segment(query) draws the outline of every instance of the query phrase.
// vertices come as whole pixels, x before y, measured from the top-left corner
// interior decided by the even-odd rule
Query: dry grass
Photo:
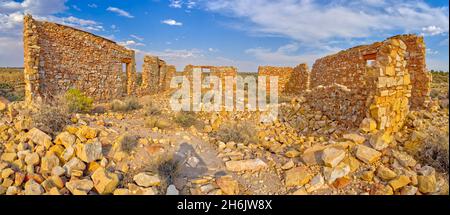
[[[174,118],[174,121],[181,126],[186,128],[189,127],[194,126],[200,128],[204,127],[202,121],[198,120],[195,114],[196,113],[184,111],[178,113],[177,113]]]
[[[241,122],[237,123],[227,123],[220,126],[218,131],[216,133],[215,131],[215,136],[220,140],[224,142],[235,141],[233,142],[240,143],[248,144],[252,143],[255,144],[259,142],[257,135],[257,129],[255,125],[249,122]]]
[[[449,169],[449,137],[444,135],[439,135],[435,141],[431,141],[430,139],[426,139],[422,144],[418,154],[419,159],[425,164],[432,166],[440,171],[448,173]]]
[[[144,121],[144,126],[147,128],[156,128],[154,127],[161,129],[166,129],[170,127],[171,123],[170,121],[162,117],[156,116],[148,116],[150,117],[146,117]]]
[[[129,97],[124,100],[125,101],[117,100],[117,99],[112,101],[111,104],[111,110],[115,112],[125,112],[135,110],[142,108],[142,107],[136,97]]]
[[[32,112],[30,117],[32,118],[33,126],[49,134],[53,134],[55,135],[61,131],[62,131],[65,126],[71,123],[70,119],[71,115],[69,111],[65,101],[62,97],[58,97],[54,102],[50,103],[38,103],[38,109],[36,112]]]

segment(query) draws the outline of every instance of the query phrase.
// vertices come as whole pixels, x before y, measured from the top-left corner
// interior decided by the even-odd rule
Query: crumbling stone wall
[[[258,76],[268,76],[266,77],[273,76],[277,76],[278,78],[278,92],[279,94],[284,93],[287,84],[291,78],[294,69],[291,67],[284,67],[264,66],[259,66],[258,69]],[[270,85],[267,80],[266,85],[266,91],[270,93]]]
[[[176,71],[175,66],[171,65],[167,65],[165,61],[162,60],[155,56],[144,56],[144,62],[142,72],[142,83],[139,89],[139,95],[152,94],[170,89],[170,84],[171,78],[175,75]]]
[[[31,103],[35,98],[50,99],[55,96],[64,92],[71,88],[76,88],[84,92],[98,101],[102,101],[123,96],[127,94],[130,95],[134,92],[135,70],[135,53],[109,40],[80,30],[54,23],[48,22],[36,21],[28,14],[24,19],[24,73],[26,88],[26,100]],[[126,71],[122,68],[126,66]]]
[[[408,100],[411,95],[411,82],[407,67],[406,54],[407,46],[401,39],[391,38],[385,41],[375,43],[371,45],[355,47],[320,59],[316,61],[313,67],[311,75],[311,84],[312,92],[308,95],[308,99],[312,106],[322,111],[330,118],[338,119],[343,124],[349,127],[354,126],[358,126],[364,118],[371,118],[377,122],[378,129],[388,132],[394,132],[399,130],[403,125],[404,120],[409,110],[409,105]]]
[[[310,89],[310,72],[307,64],[302,63],[304,64],[299,64],[298,66],[294,67],[293,71],[289,79],[286,84],[285,88],[284,93],[289,94],[298,94],[305,91]]]
[[[233,77],[237,75],[237,68],[230,66],[214,66],[194,65],[188,65],[184,68],[183,73],[183,75],[188,78],[191,82],[192,84],[193,78],[193,74],[196,73],[201,73],[202,82],[203,84],[204,79],[209,76],[215,76],[221,79],[222,87],[226,86],[225,85],[225,77],[229,76],[233,76]],[[208,91],[208,88],[203,89]]]
[[[426,66],[426,48],[423,37],[415,35],[410,34],[406,35],[398,35],[391,38],[401,39],[407,46],[406,55],[407,68],[411,76],[412,91],[410,101],[411,108],[414,109],[422,108],[426,107],[430,100],[431,82],[432,75],[427,71]]]

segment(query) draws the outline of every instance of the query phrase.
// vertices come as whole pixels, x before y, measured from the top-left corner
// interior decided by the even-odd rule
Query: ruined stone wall
[[[24,19],[24,57],[26,92],[26,99],[29,103],[35,98],[39,97],[45,99],[50,99],[54,96],[61,94],[71,88],[75,88],[84,92],[98,101],[102,101],[123,96],[132,94],[134,90],[135,72],[135,52],[118,45],[114,42],[77,29],[53,23],[37,21],[27,14]],[[126,71],[122,68],[126,65]]]
[[[236,76],[237,74],[237,70],[235,67],[229,66],[217,66],[219,67],[213,66],[201,66],[187,65],[184,69],[183,71],[183,75],[188,78],[192,83],[193,79],[193,74],[196,73],[201,73],[202,75],[202,82],[208,76],[215,76],[220,78],[223,86],[225,83],[225,77],[228,76]]]
[[[377,123],[378,129],[390,132],[398,131],[403,124],[405,117],[409,110],[408,100],[411,95],[411,88],[410,77],[406,65],[406,45],[402,40],[392,38],[382,42],[378,42],[367,46],[360,46],[343,51],[336,54],[325,57],[316,61],[313,67],[311,75],[311,91],[308,99],[312,106],[321,111],[330,118],[337,119],[344,125],[348,127],[353,127],[358,126],[364,118],[373,118]]]
[[[409,34],[410,35],[400,35],[392,37],[403,41],[407,45],[406,56],[407,68],[411,76],[412,91],[411,93],[410,104],[412,109],[424,108],[429,101],[430,97],[429,97],[431,89],[431,74],[427,71],[426,66],[426,47],[422,36],[413,35]]]
[[[162,60],[155,56],[144,56],[144,62],[142,72],[142,83],[138,90],[138,94],[141,95],[152,94],[164,91],[170,89],[170,84],[171,78],[175,75],[176,71],[175,66],[171,65],[167,65],[165,61]]]
[[[294,94],[292,95],[298,94],[310,89],[310,72],[308,67],[307,64],[300,64],[294,68],[292,73],[289,79],[286,84],[284,92],[286,94]]]
[[[278,94],[284,93],[287,84],[290,80],[294,69],[291,67],[284,67],[264,66],[259,66],[258,69],[258,76],[268,76],[266,77],[273,76],[277,76],[278,78]],[[267,92],[270,92],[270,85],[268,79],[265,80],[267,80],[266,84],[266,88]]]

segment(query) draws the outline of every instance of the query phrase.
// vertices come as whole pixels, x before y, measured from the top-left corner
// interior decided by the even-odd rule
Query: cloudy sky
[[[294,66],[305,61],[311,66],[315,59],[353,46],[375,42],[397,34],[412,33],[424,35],[427,47],[427,63],[429,69],[449,70],[449,6],[447,0],[414,1],[410,0],[335,0],[331,1],[317,0],[127,0],[0,0],[0,66],[23,66],[22,25],[23,14],[29,13],[38,19],[56,22],[83,29],[113,40],[137,51],[138,71],[144,54],[158,55],[181,71],[187,64],[224,65],[233,65],[243,72],[256,72],[258,65]]]

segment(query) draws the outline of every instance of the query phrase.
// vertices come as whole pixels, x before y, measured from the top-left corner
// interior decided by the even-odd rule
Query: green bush
[[[85,113],[90,111],[92,108],[93,103],[93,99],[83,94],[80,90],[76,89],[70,89],[65,93],[64,98],[69,111],[69,112],[73,113],[77,113],[81,112]]]

